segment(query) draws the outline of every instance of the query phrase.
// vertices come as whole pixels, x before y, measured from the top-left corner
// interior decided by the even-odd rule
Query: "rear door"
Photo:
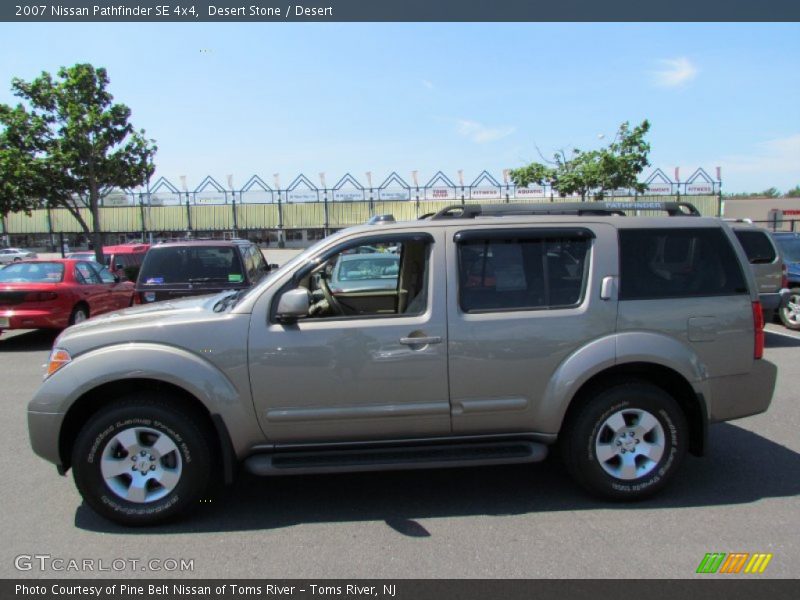
[[[81,261],[76,263],[74,276],[76,281],[79,285],[78,294],[89,305],[89,315],[91,316],[111,310],[112,301],[109,287],[105,284],[103,284],[96,269],[95,263]]]
[[[751,298],[746,277],[733,246],[735,242],[719,227],[694,227],[647,228],[626,227],[620,230],[621,275],[618,328],[620,332],[633,331],[652,331],[677,339],[693,349],[699,360],[699,367],[711,378],[748,372],[752,368],[754,331]]]
[[[117,310],[131,306],[133,286],[129,281],[117,281],[114,276],[107,268],[97,265],[93,265],[97,271],[99,277],[102,283],[106,288],[108,296],[108,304],[105,310]]]
[[[453,432],[463,434],[526,432],[556,433],[558,424],[549,421],[551,412],[542,402],[546,389],[559,365],[576,350],[614,332],[617,306],[614,298],[601,299],[601,279],[617,275],[616,232],[604,223],[577,226],[549,224],[486,229],[448,228],[448,248],[453,261],[448,272],[449,375],[451,395]]]

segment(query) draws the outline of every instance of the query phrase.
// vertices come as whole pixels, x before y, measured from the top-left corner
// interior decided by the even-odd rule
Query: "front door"
[[[343,243],[323,254],[315,267],[306,270],[299,281],[284,285],[271,299],[262,316],[253,315],[249,339],[250,379],[258,419],[270,443],[350,441],[425,437],[450,434],[450,408],[448,395],[445,260],[443,239],[427,233],[412,231],[363,237]],[[274,314],[281,294],[296,287],[307,287],[312,298],[311,314],[292,323],[281,323]]]

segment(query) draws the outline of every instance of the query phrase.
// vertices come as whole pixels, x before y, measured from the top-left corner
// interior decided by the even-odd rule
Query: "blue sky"
[[[373,171],[376,185],[394,169],[409,181],[411,170],[419,170],[421,184],[440,169],[454,179],[461,168],[468,183],[484,168],[499,177],[503,169],[538,159],[537,146],[548,157],[559,148],[592,148],[609,141],[622,121],[651,120],[651,162],[671,174],[678,165],[683,179],[697,167],[722,167],[724,192],[759,191],[774,185],[783,191],[800,183],[800,24],[314,24],[258,23],[238,24],[130,23],[96,24],[1,23],[0,28],[0,102],[15,102],[9,90],[12,76],[30,79],[44,71],[84,61],[108,68],[115,99],[132,107],[132,123],[158,141],[157,173],[176,182],[185,174],[191,187],[208,174],[223,182],[232,173],[235,187],[256,173],[272,184],[272,173],[280,173],[284,186],[302,171],[318,184],[318,172],[326,171],[329,185],[348,171],[365,184],[364,171]]]

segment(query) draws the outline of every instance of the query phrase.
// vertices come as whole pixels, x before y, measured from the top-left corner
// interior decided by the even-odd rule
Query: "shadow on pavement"
[[[765,329],[765,348],[779,348],[800,347],[800,337],[789,337],[790,334],[778,334]]]
[[[5,331],[0,338],[0,352],[20,352],[50,350],[56,337],[60,332],[60,330],[40,329],[42,330],[33,330],[23,333],[12,335]]]
[[[751,503],[764,498],[800,496],[800,479],[789,474],[800,473],[800,454],[735,425],[721,424],[711,427],[709,455],[701,459],[688,456],[672,484],[655,498],[638,503],[623,505],[593,499],[572,483],[556,456],[536,465],[318,476],[290,476],[275,478],[257,478],[242,473],[235,485],[181,521],[156,528],[128,529],[114,525],[98,516],[84,504],[76,510],[75,525],[82,529],[99,532],[133,534],[163,534],[276,529],[304,523],[382,521],[399,534],[409,537],[427,537],[431,534],[415,519],[479,515],[516,515],[546,512],[620,508],[624,510],[659,509]]]

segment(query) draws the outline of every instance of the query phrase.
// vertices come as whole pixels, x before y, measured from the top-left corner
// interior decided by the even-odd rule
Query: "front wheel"
[[[564,461],[573,478],[593,494],[616,500],[639,500],[651,495],[663,488],[676,471],[684,456],[688,445],[688,428],[684,414],[674,399],[661,388],[642,382],[617,384],[597,392],[567,424],[561,444]]]
[[[779,309],[779,313],[781,321],[786,328],[793,330],[800,330],[800,287],[792,289],[785,305]]]
[[[178,516],[197,506],[209,483],[212,463],[208,431],[193,415],[170,406],[168,397],[149,394],[134,394],[95,414],[82,429],[73,448],[72,463],[76,486],[88,505],[101,515],[119,524],[131,526],[152,525]]]

